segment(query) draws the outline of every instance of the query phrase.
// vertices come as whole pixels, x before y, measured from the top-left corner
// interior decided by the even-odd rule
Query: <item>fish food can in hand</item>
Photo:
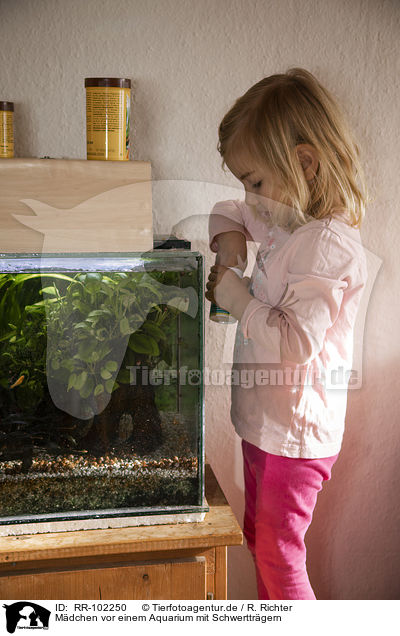
[[[209,317],[212,321],[223,324],[229,324],[237,322],[236,318],[233,316],[226,310],[220,307],[214,303],[211,303]],[[227,267],[232,270],[241,278],[243,278],[243,271],[236,267]]]
[[[0,101],[0,158],[14,158],[14,125],[13,121],[14,109],[14,102]]]
[[[86,98],[87,157],[90,160],[105,160],[128,161],[130,145],[129,137],[130,123],[130,100],[131,80],[123,78],[85,78]]]

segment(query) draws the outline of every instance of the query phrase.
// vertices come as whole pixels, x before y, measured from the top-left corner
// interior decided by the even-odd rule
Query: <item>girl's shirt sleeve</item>
[[[249,302],[241,318],[240,325],[245,338],[250,338],[258,345],[280,355],[281,362],[285,360],[299,364],[306,364],[316,357],[323,347],[326,334],[336,321],[346,300],[346,291],[353,278],[359,278],[359,263],[357,254],[352,250],[349,242],[344,242],[339,235],[327,228],[314,228],[307,231],[302,232],[287,253],[282,271],[282,282],[285,290],[276,305],[271,306],[255,298]]]
[[[242,201],[227,200],[216,203],[213,208],[209,217],[209,244],[211,251],[218,252],[218,246],[215,237],[220,233],[230,231],[238,231],[244,234],[247,241],[252,241],[253,239],[247,228],[249,219],[248,218],[249,209]]]

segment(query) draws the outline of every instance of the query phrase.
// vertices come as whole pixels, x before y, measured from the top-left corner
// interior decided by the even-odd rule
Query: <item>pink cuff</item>
[[[240,324],[244,338],[249,338],[248,334],[249,322],[254,313],[259,309],[267,307],[267,308],[271,308],[267,304],[262,302],[258,298],[253,298],[248,304],[245,309],[240,320]]]

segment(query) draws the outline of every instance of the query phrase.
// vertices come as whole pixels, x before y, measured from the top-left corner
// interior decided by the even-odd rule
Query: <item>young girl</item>
[[[244,534],[256,566],[259,599],[316,599],[307,575],[304,536],[310,524],[318,493],[324,481],[329,480],[342,443],[353,349],[353,331],[359,303],[367,278],[366,257],[361,243],[359,228],[365,213],[365,193],[357,146],[334,99],[309,72],[295,67],[284,74],[270,76],[257,83],[235,102],[220,124],[218,149],[226,166],[245,185],[245,201],[223,201],[215,205],[210,216],[210,247],[218,255],[208,279],[206,298],[228,311],[238,320],[233,362],[231,420],[242,441],[245,490]],[[259,242],[260,246],[251,280],[241,279],[229,267],[245,268],[247,261],[246,240]],[[346,376],[342,384],[336,383],[344,369]]]

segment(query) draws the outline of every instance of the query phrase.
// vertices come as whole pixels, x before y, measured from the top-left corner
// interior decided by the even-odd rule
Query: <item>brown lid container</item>
[[[110,87],[127,88],[131,88],[131,80],[124,78],[85,78],[85,87]]]
[[[14,103],[12,102],[4,101],[0,101],[0,111],[14,111]]]

